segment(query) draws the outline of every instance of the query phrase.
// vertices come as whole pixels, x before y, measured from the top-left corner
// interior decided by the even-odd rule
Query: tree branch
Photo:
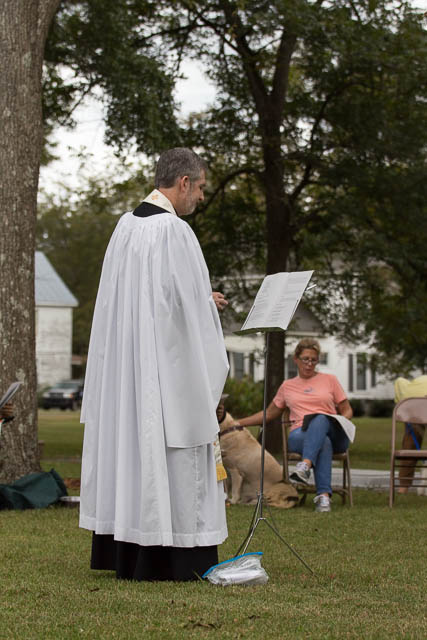
[[[194,219],[201,213],[207,210],[219,193],[223,192],[226,185],[239,175],[259,174],[258,170],[253,167],[249,166],[240,168],[226,175],[220,182],[214,192],[210,195],[208,200],[203,205],[199,207],[194,215]]]
[[[277,109],[277,117],[281,118],[283,113],[288,86],[290,62],[296,45],[297,39],[294,34],[288,33],[285,28],[282,33],[277,54],[271,94],[272,103],[276,105]]]
[[[313,151],[314,139],[315,135],[324,117],[325,112],[331,101],[355,84],[350,82],[335,88],[326,98],[321,105],[312,127],[310,135],[310,151]],[[295,188],[291,194],[290,198],[293,202],[298,197],[303,190],[309,183],[311,174],[313,167],[313,163],[311,160],[306,163],[303,176],[299,184]]]
[[[233,7],[228,0],[220,0],[219,5],[223,11],[227,21],[231,28],[235,38],[237,50],[241,57],[243,66],[247,77],[258,112],[261,116],[265,113],[268,96],[264,82],[257,68],[255,56],[247,41],[246,32],[237,11],[233,10]]]
[[[92,90],[97,84],[94,80],[88,84],[84,90],[82,90],[80,95],[76,102],[75,102],[65,114],[64,117],[57,121],[60,126],[71,125],[71,117],[74,112],[83,102],[85,98]]]

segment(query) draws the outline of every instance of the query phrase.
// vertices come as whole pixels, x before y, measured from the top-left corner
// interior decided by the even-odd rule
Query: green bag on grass
[[[48,472],[38,472],[29,474],[20,478],[12,484],[0,484],[0,509],[15,509],[20,510],[32,508],[44,508],[59,501],[60,498],[67,495],[67,490],[63,481],[59,474],[53,468]]]

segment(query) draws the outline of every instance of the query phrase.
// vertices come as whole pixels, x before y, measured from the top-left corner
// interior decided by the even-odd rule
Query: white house
[[[38,386],[43,387],[71,378],[72,336],[72,318],[73,308],[77,306],[78,302],[43,253],[38,250],[35,255],[35,289],[36,311],[36,353]]]
[[[370,366],[367,358],[372,352],[365,344],[349,345],[341,343],[332,336],[326,336],[320,323],[307,307],[302,302],[298,308],[290,326],[286,333],[285,360],[285,378],[293,377],[298,373],[292,355],[297,342],[304,337],[313,337],[319,341],[322,353],[320,362],[318,366],[319,371],[334,373],[338,378],[349,398],[359,398],[363,400],[382,399],[392,399],[394,395],[393,381],[380,376]],[[228,325],[224,329],[225,341],[230,363],[230,376],[234,378],[240,378],[246,375],[252,377],[255,381],[262,380],[264,376],[264,334],[237,336],[233,332],[241,327]]]

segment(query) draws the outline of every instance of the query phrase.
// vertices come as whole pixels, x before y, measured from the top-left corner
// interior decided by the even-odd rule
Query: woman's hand
[[[243,418],[238,421],[241,426],[257,426],[263,424],[263,410],[257,413],[247,417]],[[285,409],[278,408],[272,401],[268,407],[266,413],[266,421],[267,423],[281,416],[284,410]]]
[[[337,406],[338,413],[344,417],[350,420],[353,416],[353,411],[350,404],[348,400],[346,399],[339,403]]]

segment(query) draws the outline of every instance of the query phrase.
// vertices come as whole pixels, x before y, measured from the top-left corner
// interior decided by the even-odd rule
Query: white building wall
[[[72,334],[72,307],[36,306],[36,353],[38,386],[41,387],[54,384],[62,380],[71,379]]]
[[[239,377],[239,357],[243,356],[244,375],[251,376],[256,381],[263,380],[264,374],[264,335],[237,336],[230,334],[225,336],[225,343],[229,358],[230,370],[230,377],[235,378]],[[252,353],[253,373],[251,371],[251,355]]]

